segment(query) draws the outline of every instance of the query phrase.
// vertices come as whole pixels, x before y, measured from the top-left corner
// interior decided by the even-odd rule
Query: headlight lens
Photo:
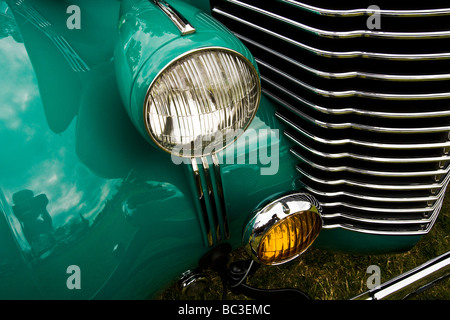
[[[319,204],[312,196],[305,194],[291,194],[278,199],[259,210],[247,226],[244,232],[244,244],[252,257],[260,263],[267,265],[273,265],[287,262],[295,258],[304,252],[312,244],[319,234],[322,227],[321,209]]]
[[[223,48],[204,48],[186,54],[178,58],[163,69],[151,84],[146,96],[144,111],[144,118],[148,133],[157,145],[165,151],[184,157],[204,156],[221,150],[234,141],[238,137],[233,133],[238,132],[242,133],[249,125],[256,113],[259,103],[261,91],[258,73],[252,64],[242,55],[234,51]]]

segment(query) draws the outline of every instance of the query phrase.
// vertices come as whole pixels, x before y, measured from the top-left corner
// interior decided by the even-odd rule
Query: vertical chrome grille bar
[[[203,190],[203,186],[201,180],[199,169],[196,158],[191,158],[192,172],[193,170],[195,184],[199,203],[200,203],[203,223],[201,224],[204,226],[208,244],[210,247],[214,244],[208,215],[205,197]]]
[[[219,222],[218,211],[216,205],[211,177],[208,161],[207,161],[206,157],[201,157],[206,183],[209,203],[212,211],[213,221],[214,230],[217,241],[220,242],[222,239]]]
[[[220,205],[220,211],[221,211],[224,230],[224,238],[227,239],[229,238],[229,231],[228,220],[225,203],[222,180],[219,161],[216,154],[212,154],[213,165],[214,169],[216,184]]]
[[[209,157],[194,158],[190,159],[192,167],[192,172],[194,177],[195,191],[198,202],[199,217],[201,222],[202,229],[205,234],[207,246],[212,246],[225,240],[229,239],[230,234],[223,189],[221,173],[220,172],[220,165],[216,155],[212,155],[210,160]]]

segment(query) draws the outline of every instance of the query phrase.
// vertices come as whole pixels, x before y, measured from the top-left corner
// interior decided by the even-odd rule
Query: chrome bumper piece
[[[429,288],[437,282],[444,279],[450,275],[450,250],[444,254],[423,264],[416,268],[382,284],[379,286],[351,299],[354,300],[398,300],[405,299],[412,295],[412,294],[420,292]]]

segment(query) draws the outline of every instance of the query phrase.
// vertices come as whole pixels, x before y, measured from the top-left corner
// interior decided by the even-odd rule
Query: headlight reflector
[[[319,204],[312,196],[305,194],[290,194],[274,201],[257,211],[253,219],[249,222],[244,231],[244,245],[251,256],[260,263],[267,265],[273,265],[285,263],[297,257],[305,251],[312,244],[319,234],[322,227],[321,209]]]
[[[224,48],[210,47],[190,52],[176,59],[165,67],[156,77],[150,86],[145,99],[144,110],[144,118],[148,134],[159,147],[178,156],[186,157],[203,156],[219,151],[234,141],[238,136],[233,135],[231,141],[229,133],[242,132],[247,128],[255,115],[259,104],[261,89],[258,73],[255,68],[247,58],[235,51]]]

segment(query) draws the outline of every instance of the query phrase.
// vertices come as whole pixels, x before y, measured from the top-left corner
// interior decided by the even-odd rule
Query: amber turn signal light
[[[308,249],[318,236],[322,227],[321,209],[319,204],[315,198],[310,195],[302,193],[296,193],[282,197],[270,203],[257,211],[244,230],[243,242],[248,252],[258,263],[269,265],[281,264],[293,260]]]

